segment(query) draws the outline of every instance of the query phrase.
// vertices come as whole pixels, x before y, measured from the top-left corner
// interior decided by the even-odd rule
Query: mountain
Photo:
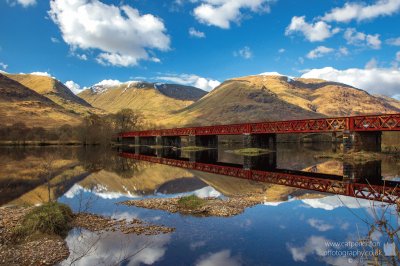
[[[152,123],[159,121],[171,116],[177,111],[188,106],[205,95],[205,91],[193,87],[173,84],[168,84],[152,83],[131,81],[126,83],[112,84],[100,83],[93,86],[89,89],[85,90],[77,95],[95,107],[100,108],[109,112],[114,113],[124,108],[128,108],[139,111],[143,114],[146,120]]]
[[[27,74],[6,74],[9,78],[14,80],[20,83],[26,87],[51,100],[60,106],[73,113],[81,115],[85,115],[91,113],[102,113],[101,111],[94,108],[88,103],[83,99],[77,96],[68,88],[63,84],[57,80],[51,77],[47,76]]]
[[[294,79],[285,76],[268,74],[237,78],[226,81],[199,100],[177,112],[176,114],[160,122],[165,126],[204,125],[249,122],[311,118],[316,118],[326,116],[342,116],[375,113],[393,113],[400,112],[400,102],[391,98],[376,97],[362,90],[344,84],[315,79],[298,78]]]
[[[46,97],[28,88],[14,80],[0,73],[0,125],[10,125],[18,122],[22,122],[31,127],[36,126],[41,126],[47,128],[56,126],[60,126],[64,124],[77,124],[80,120],[79,116],[66,110]]]

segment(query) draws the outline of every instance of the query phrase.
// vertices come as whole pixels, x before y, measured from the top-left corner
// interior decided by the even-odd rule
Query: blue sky
[[[231,0],[147,0],[143,1],[133,0],[118,1],[100,0],[2,0],[0,4],[0,22],[3,26],[0,41],[0,69],[10,73],[46,72],[60,80],[85,87],[107,79],[123,81],[142,79],[184,83],[210,90],[221,81],[234,77],[274,71],[292,76],[318,77],[347,83],[369,91],[395,97],[400,94],[400,28],[400,0],[349,1]]]

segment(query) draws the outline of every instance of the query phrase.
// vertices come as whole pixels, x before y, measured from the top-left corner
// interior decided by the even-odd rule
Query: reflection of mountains
[[[170,194],[190,192],[209,186],[227,196],[242,194],[248,195],[255,194],[259,195],[263,194],[266,201],[278,201],[287,200],[290,194],[294,193],[298,196],[304,195],[307,191],[289,187],[259,182],[232,177],[190,170],[159,164],[154,164],[146,162],[135,161],[136,170],[130,178],[122,177],[114,172],[103,170],[91,174],[78,184],[86,189],[93,189],[101,193],[105,198],[107,194],[126,196],[139,196],[152,195],[155,193]]]
[[[291,193],[302,194],[299,189],[269,184],[248,180],[197,171],[142,161],[128,160],[106,150],[98,148],[48,148],[43,148],[23,150],[15,149],[1,151],[0,155],[7,163],[8,168],[2,168],[2,180],[7,176],[11,176],[13,181],[22,183],[18,190],[12,189],[12,197],[5,197],[3,203],[11,202],[17,204],[38,204],[48,199],[48,186],[44,181],[34,177],[33,172],[40,172],[39,165],[46,156],[50,155],[56,158],[56,166],[54,170],[54,176],[50,182],[50,194],[52,198],[57,198],[63,195],[76,184],[87,190],[97,189],[104,195],[110,194],[124,196],[138,196],[151,195],[155,193],[170,194],[189,192],[209,186],[226,195],[263,193],[268,201],[279,201],[287,199]],[[34,181],[28,182],[28,176]]]

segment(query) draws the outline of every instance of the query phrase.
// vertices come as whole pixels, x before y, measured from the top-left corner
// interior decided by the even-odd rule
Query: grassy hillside
[[[387,113],[400,112],[399,106],[400,102],[390,98],[376,97],[363,91],[344,84],[313,79],[297,79],[293,80],[283,76],[264,76],[260,75],[233,79],[226,81],[203,98],[178,112],[173,116],[160,122],[165,126],[184,125],[204,125],[234,123],[252,121],[285,120],[292,119],[313,118],[325,116],[338,116],[377,113]]]
[[[103,113],[99,110],[94,108],[88,103],[84,100],[73,93],[63,84],[57,80],[53,78],[45,76],[34,75],[28,74],[7,74],[8,77],[20,83],[26,87],[40,94],[73,113],[84,115],[91,113]]]
[[[74,125],[80,123],[80,118],[78,115],[71,113],[49,99],[13,80],[4,75],[0,74],[0,125],[11,125],[18,122],[22,122],[31,127],[38,126],[49,128],[63,125],[64,124],[70,124]]]
[[[179,85],[146,83],[140,82],[130,82],[113,87],[109,87],[95,86],[88,90],[82,92],[78,95],[95,107],[101,108],[109,112],[114,113],[124,108],[129,108],[141,112],[147,122],[155,123],[173,115],[176,111],[188,106],[207,93],[197,88]]]

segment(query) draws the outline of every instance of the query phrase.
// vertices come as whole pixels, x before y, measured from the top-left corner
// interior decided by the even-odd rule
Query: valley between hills
[[[65,124],[76,125],[80,123],[84,117],[90,114],[103,115],[117,112],[125,108],[129,108],[140,114],[145,122],[145,128],[160,128],[235,123],[249,121],[250,122],[340,116],[379,113],[395,113],[400,112],[400,101],[384,96],[372,95],[361,89],[339,83],[316,79],[293,78],[277,75],[258,75],[235,78],[226,81],[210,92],[189,86],[133,81],[112,85],[99,83],[75,95],[63,84],[54,78],[29,74],[0,74],[0,124],[7,126],[20,122],[24,123],[29,127],[38,126],[49,128],[58,127]]]

